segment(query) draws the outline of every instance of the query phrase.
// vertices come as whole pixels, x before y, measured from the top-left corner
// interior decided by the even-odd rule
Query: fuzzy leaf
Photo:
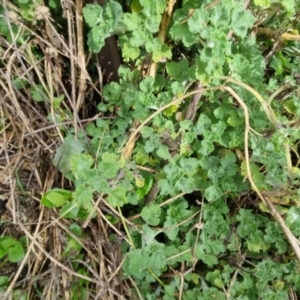
[[[101,6],[100,5],[88,4],[83,8],[83,14],[85,21],[91,28],[103,21],[103,15],[102,17],[103,10]]]
[[[116,187],[109,192],[108,196],[108,200],[109,204],[113,206],[114,207],[121,207],[127,203],[128,202],[126,194],[126,190],[124,188],[120,187]]]
[[[156,226],[160,223],[161,207],[157,204],[152,204],[152,205],[144,207],[142,210],[141,215],[142,217],[147,223],[148,224],[152,226]]]

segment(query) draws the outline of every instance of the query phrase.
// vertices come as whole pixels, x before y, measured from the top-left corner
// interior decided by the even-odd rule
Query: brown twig
[[[86,69],[85,54],[84,48],[83,27],[83,18],[82,11],[83,1],[81,0],[76,0],[75,4],[76,8],[75,12],[76,18],[77,41],[77,61],[79,65],[79,71],[78,69],[79,75],[78,94],[76,102],[76,111],[78,112],[82,105],[84,101],[86,85],[87,78],[86,77],[86,72],[82,71]]]

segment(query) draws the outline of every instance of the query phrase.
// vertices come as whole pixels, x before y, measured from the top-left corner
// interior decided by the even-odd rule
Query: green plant
[[[24,250],[22,244],[18,241],[9,236],[4,236],[0,238],[0,259],[1,259],[7,255],[8,255],[8,257],[9,261],[14,262],[19,262],[24,256]]]
[[[2,298],[4,294],[9,283],[9,279],[8,276],[0,276],[0,295]],[[12,299],[14,300],[18,299],[23,300],[27,299],[27,292],[16,289],[15,289],[12,294]]]
[[[294,47],[299,54],[299,45],[294,42],[282,46],[284,50],[276,52],[269,64],[265,61],[262,50],[269,47],[249,34],[256,21],[256,15],[243,7],[242,1],[183,1],[181,6],[173,7],[171,1],[152,1],[140,0],[134,11],[111,0],[103,8],[89,4],[84,10],[84,17],[91,30],[88,36],[88,45],[91,52],[98,52],[104,44],[104,39],[112,33],[117,33],[125,64],[119,68],[120,83],[112,82],[104,87],[102,102],[98,104],[99,111],[106,115],[114,114],[115,118],[98,120],[75,134],[71,130],[63,143],[57,150],[53,163],[73,182],[76,190],[66,197],[51,198],[55,191],[49,191],[41,202],[50,201],[52,207],[61,207],[60,216],[67,218],[86,220],[96,216],[97,210],[91,199],[96,195],[119,212],[118,217],[128,239],[121,245],[125,260],[123,267],[124,277],[132,277],[137,287],[135,296],[149,299],[287,299],[290,287],[299,294],[298,260],[293,254],[298,248],[291,249],[285,239],[286,234],[290,242],[299,237],[299,161],[298,154],[300,109],[298,100],[299,92],[296,79],[299,72],[298,56],[286,57],[287,47]],[[298,1],[283,1],[280,7],[285,20],[294,14],[294,5],[299,5]],[[268,2],[256,1],[255,5],[268,6]],[[288,97],[280,99],[286,91]]]

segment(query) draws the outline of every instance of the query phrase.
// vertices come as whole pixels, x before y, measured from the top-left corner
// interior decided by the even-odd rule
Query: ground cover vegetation
[[[299,152],[300,130],[300,34],[300,4],[298,0],[273,1],[269,0],[240,1],[236,0],[135,0],[86,2],[82,1],[2,0],[0,4],[0,146],[0,299],[161,299],[165,300],[214,299],[298,299],[300,295],[300,185]]]

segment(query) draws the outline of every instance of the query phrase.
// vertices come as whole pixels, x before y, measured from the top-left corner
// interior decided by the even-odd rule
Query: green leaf
[[[142,209],[141,214],[142,218],[144,219],[146,223],[152,226],[156,226],[160,223],[161,207],[157,204],[152,204],[148,206],[147,206]]]
[[[15,242],[15,241],[12,237],[8,236],[5,236],[0,238],[0,245],[3,250],[7,251]]]
[[[154,90],[154,80],[155,82],[154,78],[149,76],[142,80],[139,86],[142,92],[146,93],[147,94],[151,94]]]
[[[201,147],[199,152],[204,156],[208,156],[212,151],[213,153],[214,147],[214,146],[212,142],[208,140],[205,140],[201,141]]]
[[[107,199],[110,205],[111,205],[114,207],[121,207],[127,203],[129,203],[128,202],[125,189],[121,187],[116,187],[110,191],[108,195],[108,199]]]
[[[124,61],[135,60],[138,56],[139,58],[140,53],[140,49],[136,47],[131,45],[130,41],[126,38],[125,37],[121,37],[119,41],[121,46],[122,51],[122,55],[124,59]]]
[[[0,276],[0,287],[8,284],[9,282],[9,278],[6,276]]]
[[[105,43],[105,39],[109,36],[110,30],[111,29],[107,26],[102,25],[102,26],[96,25],[98,26],[93,27],[88,34],[88,38],[87,43],[90,51],[94,53],[98,53],[103,47]]]
[[[182,41],[185,47],[189,47],[198,42],[199,41],[195,39],[195,35],[189,31],[187,22],[183,24],[175,24],[171,27],[170,32],[171,37],[176,41],[178,40]]]
[[[141,5],[139,0],[132,0],[131,3],[130,7],[133,12],[141,13],[140,12],[142,11],[143,7]]]
[[[146,280],[150,281],[150,282],[155,280],[151,275],[148,270],[151,269],[157,277],[159,276],[164,269],[166,265],[166,259],[164,249],[166,245],[155,242],[151,244],[146,246],[141,249],[137,249],[130,252],[124,265],[124,269],[127,274],[131,276],[133,275],[137,278],[144,279],[142,278],[147,278]]]
[[[233,10],[232,15],[232,29],[239,37],[244,38],[247,34],[248,29],[254,25],[255,19],[254,17],[249,10],[245,10],[243,6],[238,6]]]
[[[287,225],[292,231],[296,236],[300,236],[300,208],[298,207],[291,207],[288,211],[287,213],[286,222]]]
[[[220,175],[223,174],[227,176],[228,177],[236,175],[238,172],[238,166],[236,163],[236,159],[237,161],[235,154],[232,152],[228,152],[222,157],[221,162],[221,166],[219,170],[220,171]]]
[[[14,79],[12,83],[14,88],[18,90],[20,90],[26,88],[27,85],[28,87],[28,81],[24,78],[23,78],[18,77]]]
[[[264,7],[266,8],[270,6],[270,0],[254,0],[254,4],[257,6]]]
[[[264,235],[262,231],[258,230],[257,230],[254,232],[249,234],[248,238],[247,239],[247,245],[249,250],[255,252],[259,253],[261,251],[265,251],[270,248],[270,244],[266,243],[264,239]]]
[[[68,255],[68,257],[76,256],[78,253],[82,248],[81,244],[76,241],[75,239],[71,238],[70,238],[67,243],[67,244],[63,253],[63,257],[66,257],[64,256]]]
[[[49,7],[56,11],[59,11],[57,10],[61,9],[61,2],[58,0],[49,0],[49,4],[48,2]]]
[[[92,28],[103,21],[103,10],[101,6],[100,5],[88,4],[83,8],[83,15],[86,23]]]
[[[170,240],[175,240],[177,237],[179,230],[179,225],[176,225],[179,223],[188,218],[192,213],[192,211],[187,208],[188,204],[185,200],[181,199],[179,203],[174,203],[168,208],[167,213],[166,220],[163,227],[167,229],[166,230],[165,232]],[[184,226],[188,226],[188,222],[186,222]]]
[[[172,299],[176,299],[174,298],[173,298],[175,295],[176,287],[173,285],[165,285],[164,287],[166,294],[167,295],[172,296],[171,300]],[[165,297],[164,298],[165,300]]]
[[[152,127],[145,126],[141,129],[141,133],[144,138],[148,138],[152,136],[154,132],[154,131]]]
[[[250,167],[252,178],[254,181],[257,187],[262,190],[266,188],[265,178],[263,174],[260,171],[259,167],[254,163],[250,162]],[[244,160],[241,165],[241,175],[246,176],[248,176],[247,172],[246,163]]]
[[[224,283],[222,279],[222,277],[219,270],[216,270],[212,272],[208,272],[205,278],[207,280],[213,284],[214,285],[221,289],[224,288]]]
[[[171,157],[169,152],[169,148],[165,145],[161,145],[157,151],[156,152],[157,155],[161,158],[165,160],[169,159]]]
[[[31,96],[34,101],[39,102],[48,101],[49,99],[44,88],[42,84],[36,84],[35,86],[31,86],[29,89]]]
[[[153,185],[154,181],[154,180],[153,176],[149,175],[145,175],[143,179],[143,185],[136,190],[136,194],[137,194],[139,200],[144,199],[144,198],[150,191]]]
[[[54,97],[53,98],[53,106],[54,110],[55,110],[59,109],[62,102],[64,101],[65,95],[60,95],[62,96]]]
[[[11,262],[18,262],[23,259],[25,255],[23,247],[21,243],[17,241],[15,241],[13,245],[9,248],[8,253],[8,257]]]
[[[137,30],[141,27],[140,26],[142,20],[140,14],[136,12],[132,12],[134,13],[125,13],[123,16],[123,22],[126,26],[128,30],[132,31]]]
[[[148,163],[150,159],[149,155],[145,150],[144,148],[139,148],[137,152],[134,156],[135,160],[137,164],[144,165]]]
[[[123,17],[123,13],[122,6],[117,2],[110,0],[111,1],[107,1],[103,8],[103,17],[104,21],[106,24],[108,23],[110,27],[110,32],[114,31],[113,30],[118,24],[122,18]]]
[[[72,231],[76,236],[81,237],[83,236],[83,231],[81,227],[82,226],[80,226],[77,224],[76,223],[72,223],[69,227],[70,231]]]
[[[80,141],[76,139],[71,135],[70,135],[65,138],[65,139],[63,144],[59,146],[57,150],[56,151],[55,156],[53,162],[54,165],[59,168],[59,169],[65,176],[69,173],[71,169],[70,167],[71,157],[80,153],[84,151],[85,147],[85,145]]]
[[[233,2],[231,1],[221,1],[216,5],[214,5],[210,11],[210,15],[209,19],[211,23],[215,28],[219,28],[220,31],[226,31],[229,26],[232,12],[232,8]]]
[[[192,32],[190,32],[188,25],[186,21],[187,17],[188,17],[188,13],[186,9],[178,9],[174,11],[173,20],[173,24],[171,27],[169,31],[170,35],[175,41],[179,41],[183,43],[185,47],[189,47],[199,41]]]
[[[207,84],[212,80],[217,77],[223,76],[223,66],[225,62],[225,55],[220,53],[215,53],[213,52],[218,52],[219,49],[213,49],[205,48],[197,59],[196,64],[196,71],[195,75],[197,79]]]
[[[285,8],[289,15],[292,15],[295,11],[295,6],[297,2],[294,0],[282,0],[281,3],[284,8]],[[298,4],[299,6],[299,3]]]
[[[206,189],[205,188],[204,197],[210,202],[214,202],[220,199],[221,198],[223,193],[222,193],[221,189],[217,186],[211,186]]]
[[[127,257],[127,260],[124,266],[125,271],[129,276],[139,274],[146,269],[149,264],[149,257],[145,255],[143,249],[137,249],[132,251],[131,251]]]
[[[24,252],[23,247],[21,243],[8,236],[5,236],[0,238],[0,259],[6,255],[8,254],[8,259],[12,262],[19,262],[24,256]]]
[[[145,32],[140,28],[132,32],[132,35],[129,39],[130,46],[135,47],[133,48],[137,48],[143,46],[145,46],[144,45],[149,37],[145,35]],[[137,50],[139,50],[138,48]]]
[[[198,160],[194,158],[188,158],[182,157],[179,162],[180,166],[184,169],[186,174],[190,176],[196,173],[198,169],[199,165],[199,160]]]
[[[113,153],[106,152],[102,154],[100,163],[99,164],[99,171],[101,172],[101,176],[103,176],[106,178],[112,178],[116,176],[121,169],[125,164],[125,160],[119,156]]]
[[[4,249],[1,245],[0,243],[0,259],[4,257],[6,254],[7,256],[8,250],[9,249]]]
[[[172,57],[172,53],[171,50],[168,45],[162,43],[160,39],[156,38],[155,38],[150,41],[147,41],[145,45],[147,52],[152,53],[152,59],[154,62],[158,62],[163,59],[169,59]]]
[[[154,16],[152,15],[162,14],[164,11],[166,7],[166,1],[164,0],[158,0],[154,1],[150,0],[139,0],[140,3],[143,8],[142,12],[144,13],[146,17],[150,18]]]
[[[195,251],[195,255],[197,258],[203,260],[201,261],[207,265],[207,266],[212,267],[212,266],[217,264],[218,263],[218,259],[217,259],[216,255],[207,254],[205,250],[205,246],[200,244],[197,244]]]
[[[170,183],[170,181],[166,179],[160,179],[158,182],[158,187],[159,187],[161,191],[160,194],[163,195],[173,195],[177,192],[174,190],[174,186]]]
[[[69,191],[62,189],[53,189],[45,193],[41,200],[41,202],[44,206],[48,208],[59,207],[63,206],[64,204],[72,198],[72,193]]]
[[[195,34],[196,33],[202,34],[208,29],[206,29],[208,25],[209,15],[207,10],[199,9],[195,9],[192,16],[188,19],[188,27],[191,33]]]
[[[193,129],[195,133],[195,134],[200,135],[204,134],[206,131],[210,130],[212,122],[210,118],[204,113],[202,113],[198,119]]]
[[[148,225],[144,224],[142,227],[142,233],[143,231],[142,238],[142,246],[144,247],[151,244],[156,243],[158,242],[154,238],[162,231],[156,230],[151,229]]]
[[[86,185],[84,184],[79,184],[76,186],[76,190],[73,193],[73,202],[78,204],[79,206],[80,207],[85,204],[91,202],[92,198],[93,200],[93,195],[94,189],[91,187],[86,187]]]
[[[190,70],[189,63],[187,59],[183,59],[178,62],[170,61],[172,62],[167,62],[166,67],[168,74],[175,80],[179,81],[179,82],[187,80],[189,80],[190,76]]]
[[[90,155],[86,154],[79,153],[79,154],[71,156],[70,160],[70,164],[71,170],[73,174],[76,178],[80,177],[84,175],[86,171],[90,169],[94,162],[93,158]]]
[[[62,208],[59,213],[60,217],[74,219],[78,216],[79,211],[79,207],[76,203],[72,202],[68,202],[70,203],[65,204]]]

